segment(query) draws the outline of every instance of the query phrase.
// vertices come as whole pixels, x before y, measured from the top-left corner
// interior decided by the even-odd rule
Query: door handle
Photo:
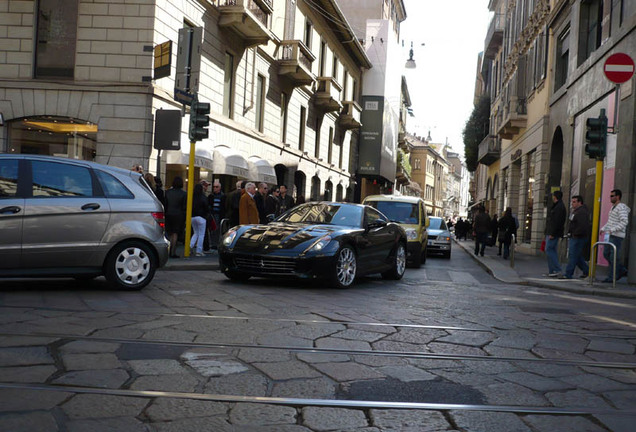
[[[100,204],[96,203],[89,203],[84,205],[80,208],[83,210],[96,210],[100,208]]]
[[[8,206],[0,209],[0,214],[15,214],[21,211],[21,208],[17,206]]]

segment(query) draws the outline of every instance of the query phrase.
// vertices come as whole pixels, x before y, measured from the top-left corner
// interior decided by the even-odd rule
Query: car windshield
[[[329,224],[343,226],[361,227],[363,207],[343,204],[309,203],[294,208],[289,211],[278,218],[277,221],[289,223],[298,223]]]
[[[446,230],[448,229],[444,220],[440,218],[430,218],[430,223],[429,228],[431,229]]]
[[[406,224],[418,224],[419,218],[418,205],[410,203],[394,201],[369,201],[367,204],[372,206],[381,212],[389,219],[396,222]]]

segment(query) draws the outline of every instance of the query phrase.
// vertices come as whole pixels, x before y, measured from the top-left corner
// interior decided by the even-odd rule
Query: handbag
[[[546,248],[546,242],[545,238],[544,238],[541,243],[540,250],[541,252],[545,252]]]

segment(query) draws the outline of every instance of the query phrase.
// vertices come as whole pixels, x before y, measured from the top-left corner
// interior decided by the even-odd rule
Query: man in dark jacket
[[[549,273],[545,276],[556,277],[560,275],[562,271],[557,252],[559,239],[563,236],[567,212],[562,200],[563,194],[561,191],[554,191],[552,195],[553,204],[550,210],[547,222],[546,235],[546,246],[545,251],[548,262],[548,267]]]
[[[570,217],[569,232],[570,236],[569,243],[568,262],[565,273],[559,278],[568,279],[572,279],[574,271],[577,266],[581,269],[583,273],[581,277],[586,278],[589,272],[589,268],[587,263],[583,257],[584,248],[587,243],[590,234],[589,217],[589,211],[583,202],[583,197],[579,195],[574,195],[571,200],[572,208],[572,212]]]
[[[226,196],[222,191],[219,180],[215,180],[213,187],[213,192],[208,197],[208,201],[211,211],[212,218],[216,227],[211,233],[211,249],[217,249],[220,236],[220,221],[224,218],[226,209]]]
[[[286,185],[280,185],[279,187],[280,193],[279,197],[280,205],[280,210],[281,214],[292,208],[295,204],[294,200],[291,195],[288,195]]]
[[[485,250],[489,232],[490,232],[490,217],[485,213],[485,209],[480,206],[477,211],[478,212],[474,220],[473,229],[475,233],[475,249],[474,251],[475,255],[480,254],[483,258]]]
[[[229,220],[229,228],[239,225],[239,207],[240,199],[244,193],[246,181],[237,181],[236,185],[236,189],[228,194],[226,200],[226,216]]]
[[[265,208],[265,200],[268,191],[268,187],[266,183],[262,182],[258,184],[258,189],[254,196],[254,200],[256,204],[258,210],[259,216],[259,223],[264,224],[268,224],[267,216]]]

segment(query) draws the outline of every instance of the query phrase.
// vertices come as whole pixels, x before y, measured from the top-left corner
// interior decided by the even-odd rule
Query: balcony
[[[527,127],[527,113],[526,98],[521,98],[513,97],[504,103],[504,108],[498,128],[497,133],[502,139],[512,139],[520,133],[521,129]]]
[[[314,103],[316,107],[324,112],[330,112],[342,110],[342,105],[340,102],[340,92],[342,91],[342,87],[331,77],[319,77],[318,80],[317,89],[315,93],[315,99]]]
[[[403,150],[399,149],[397,155],[396,178],[397,183],[403,185],[408,184],[410,181],[412,168],[410,162],[409,157]]]
[[[274,38],[269,29],[268,20],[273,11],[272,0],[219,0],[218,8],[220,13],[219,26],[227,28],[233,31],[241,37],[245,42],[247,46],[253,46],[267,43]]]
[[[489,26],[485,41],[484,57],[491,60],[495,58],[499,48],[502,44],[503,38],[505,19],[505,14],[495,14],[492,19]]]
[[[478,147],[478,162],[484,165],[488,166],[500,159],[501,146],[500,141],[496,136],[489,135],[484,138]]]
[[[279,63],[279,75],[288,77],[293,82],[295,86],[309,85],[316,81],[312,72],[312,64],[315,59],[315,57],[304,44],[299,40],[282,41],[280,48]]]
[[[343,108],[340,115],[339,120],[339,124],[344,130],[359,129],[361,126],[360,119],[362,110],[360,106],[357,102],[353,101],[343,101]]]

